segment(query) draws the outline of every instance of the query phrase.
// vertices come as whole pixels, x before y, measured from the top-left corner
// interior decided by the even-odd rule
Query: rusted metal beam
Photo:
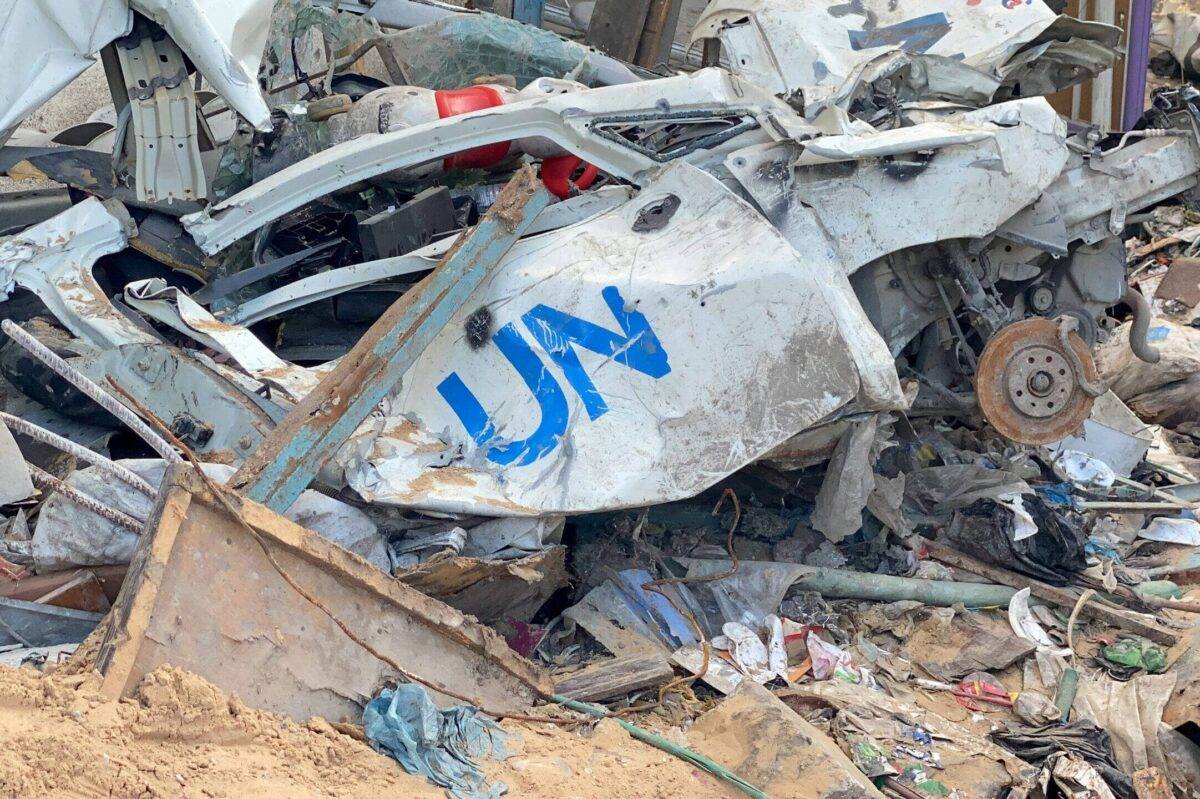
[[[422,352],[450,320],[552,199],[528,166],[515,176],[476,228],[447,252],[433,272],[395,303],[306,398],[285,419],[246,461],[230,482],[231,487],[280,513],[292,504],[326,462],[387,395]]]
[[[612,57],[650,69],[670,60],[682,4],[682,0],[599,0],[596,4],[587,33],[586,42]]]
[[[683,0],[653,0],[647,13],[645,26],[640,37],[634,63],[648,69],[655,69],[661,65],[666,66],[670,61]]]

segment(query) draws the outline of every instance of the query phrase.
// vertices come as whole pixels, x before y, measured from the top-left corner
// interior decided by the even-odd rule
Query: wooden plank
[[[662,685],[674,678],[674,671],[666,657],[659,655],[646,655],[615,658],[585,667],[581,670],[564,676],[556,682],[556,694],[580,701],[600,701],[629,694],[633,692]]]
[[[192,494],[185,487],[174,487],[174,480],[181,468],[173,465],[168,470],[148,519],[153,521],[153,535],[142,535],[130,564],[129,570],[97,655],[96,669],[104,676],[100,690],[111,698],[118,698],[132,691],[140,677],[135,675],[135,661],[148,628],[155,605],[162,576],[161,571],[170,562],[178,534],[192,501]]]
[[[588,44],[613,57],[628,62],[633,62],[637,56],[640,42],[654,0],[597,0],[593,11],[586,38]]]
[[[128,565],[88,567],[84,569],[72,569],[27,576],[19,580],[0,579],[0,597],[28,601],[40,601],[39,598],[72,581],[82,572],[90,573],[98,580],[110,604],[115,602],[121,585],[128,570]]]
[[[171,468],[150,524],[153,533],[142,538],[97,660],[106,696],[128,696],[145,674],[166,663],[191,670],[252,705],[303,720],[315,715],[335,721],[358,717],[362,705],[387,681],[403,676],[370,651],[369,647],[407,671],[486,708],[515,711],[552,692],[552,684],[543,672],[508,648],[500,636],[465,615],[397,581],[351,553],[266,508],[223,489],[219,501],[189,465]],[[311,602],[272,566],[272,559],[287,576],[317,602]],[[345,632],[331,616],[343,624],[360,643]],[[460,701],[435,693],[446,703]]]
[[[554,592],[567,585],[569,581],[565,563],[566,547],[554,546],[520,559],[509,561],[496,561],[458,556],[433,560],[393,572],[396,579],[435,599],[442,601],[485,624],[493,624],[510,619],[529,619]]]
[[[682,0],[653,0],[647,12],[645,25],[642,31],[634,59],[635,64],[650,69],[669,62],[681,11]]]
[[[942,544],[927,540],[921,540],[933,558],[945,564],[970,572],[999,584],[1019,589],[1030,587],[1032,596],[1071,611],[1079,598],[1069,591],[1051,586],[1024,575],[1017,574],[1006,569],[985,563]],[[1080,610],[1083,614],[1141,636],[1164,646],[1173,646],[1177,641],[1177,637],[1163,629],[1099,604],[1095,601],[1090,601]]]
[[[1166,300],[1175,300],[1190,308],[1200,305],[1200,258],[1174,258],[1167,272],[1159,284],[1155,293],[1156,298]]]
[[[97,613],[107,613],[111,607],[100,582],[95,575],[87,571],[80,571],[70,580],[34,600],[39,603]]]
[[[529,166],[524,168],[513,178],[474,230],[459,239],[429,276],[395,302],[340,361],[255,450],[231,480],[229,485],[249,498],[281,512],[290,506],[308,486],[318,471],[379,404],[540,213],[553,200]]]

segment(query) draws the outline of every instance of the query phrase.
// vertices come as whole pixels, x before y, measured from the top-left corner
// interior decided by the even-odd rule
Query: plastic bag
[[[402,684],[393,689],[385,689],[364,708],[363,724],[366,735],[376,750],[395,759],[406,772],[423,776],[434,784],[444,787],[453,799],[497,799],[508,790],[502,783],[487,787],[485,776],[475,763],[478,758],[488,756],[503,759],[507,757],[504,732],[495,722],[479,715],[474,707],[460,706],[442,710],[435,706],[425,688],[412,684]]]

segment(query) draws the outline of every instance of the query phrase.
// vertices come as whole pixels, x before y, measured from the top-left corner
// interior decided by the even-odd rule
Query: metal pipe
[[[0,411],[0,422],[36,441],[56,448],[81,460],[99,468],[116,477],[150,498],[157,497],[157,492],[151,485],[129,469],[96,452],[24,419]]]
[[[1123,134],[1117,145],[1100,153],[1102,157],[1115,153],[1123,149],[1131,139],[1142,139],[1176,137],[1183,137],[1192,135],[1191,131],[1180,129],[1148,128],[1143,130],[1129,131]]]
[[[182,458],[172,447],[131,411],[115,399],[98,385],[85,376],[11,320],[5,319],[0,324],[0,329],[55,373],[70,383],[135,432],[168,463],[183,463]]]
[[[1161,356],[1159,351],[1149,343],[1148,338],[1149,327],[1153,317],[1153,312],[1149,303],[1141,292],[1131,286],[1127,286],[1126,292],[1121,299],[1133,309],[1133,318],[1129,336],[1129,345],[1136,357],[1148,364],[1157,364],[1160,360]]]
[[[135,534],[141,535],[143,523],[122,512],[110,507],[91,497],[86,495],[33,464],[26,463],[32,480],[40,489],[57,492],[82,508]]]
[[[1011,587],[988,584],[930,580],[864,573],[821,567],[811,567],[791,585],[799,590],[816,592],[828,598],[841,598],[888,602],[915,600],[931,606],[946,607],[962,604],[969,608],[990,607],[1006,607],[1015,591]]]
[[[825,567],[813,567],[790,563],[777,563],[780,568],[791,568],[795,570],[790,576],[792,589],[817,593],[827,598],[890,602],[913,600],[933,607],[950,607],[961,604],[968,608],[1007,607],[1017,589],[1005,585],[920,579]],[[688,578],[703,578],[727,569],[732,561],[725,559],[679,559],[688,567]]]

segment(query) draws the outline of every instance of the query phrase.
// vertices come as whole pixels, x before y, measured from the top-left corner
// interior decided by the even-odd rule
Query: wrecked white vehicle
[[[518,163],[537,163],[560,200],[542,211],[413,361],[381,408],[328,457],[319,481],[373,503],[430,511],[491,516],[540,516],[639,506],[690,497],[762,457],[828,457],[847,421],[885,410],[983,416],[1003,435],[1024,443],[1054,443],[1078,429],[1101,392],[1090,349],[1108,333],[1106,310],[1125,302],[1138,316],[1130,346],[1151,360],[1146,301],[1126,287],[1123,233],[1128,216],[1194,188],[1199,166],[1198,99],[1189,89],[1160,95],[1140,128],[1122,135],[1073,134],[1041,95],[1103,72],[1116,58],[1117,29],[1055,16],[1043,2],[965,6],[931,1],[915,19],[883,2],[713,1],[693,38],[719,42],[729,66],[608,86],[565,71],[517,87],[491,82],[462,89],[429,88],[401,69],[413,85],[300,69],[311,96],[275,105],[272,132],[242,82],[252,61],[236,51],[221,65],[175,34],[212,6],[229,6],[260,30],[259,3],[195,3],[189,13],[130,3],[150,43],[168,56],[172,39],[225,104],[244,119],[217,165],[189,124],[202,116],[187,81],[151,83],[151,98],[129,93],[115,159],[135,166],[103,186],[77,151],[9,147],[9,158],[103,199],[87,199],[0,244],[0,293],[31,292],[73,337],[71,362],[85,374],[110,379],[168,423],[175,434],[212,460],[241,463],[387,307],[452,251]],[[4,373],[36,400],[55,394],[37,370],[10,368]],[[141,80],[127,55],[105,66],[132,89]],[[34,90],[44,100],[76,67],[66,65]],[[518,37],[508,20],[452,14]],[[255,179],[219,193],[213,183],[249,169]],[[102,45],[61,27],[82,57]],[[236,161],[249,152],[270,170]]]

